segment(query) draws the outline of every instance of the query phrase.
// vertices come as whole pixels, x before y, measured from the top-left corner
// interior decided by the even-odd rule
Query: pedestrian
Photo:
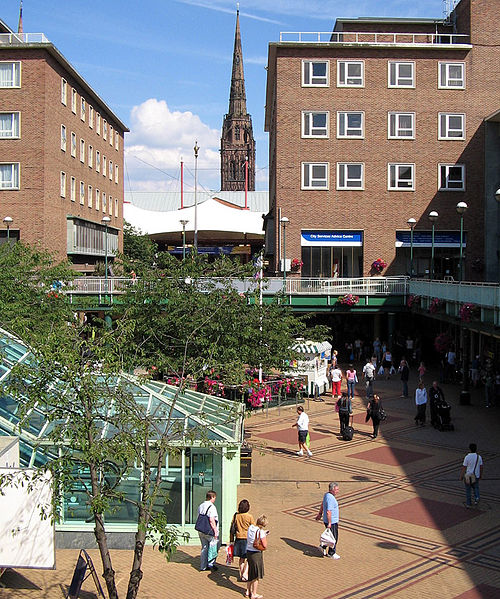
[[[373,383],[375,378],[375,374],[376,368],[373,364],[372,361],[368,361],[363,368],[363,376],[365,381],[366,391],[366,396],[369,400],[373,395]]]
[[[339,508],[337,499],[336,497],[339,491],[339,485],[335,482],[331,482],[329,485],[329,491],[325,493],[318,513],[315,520],[323,520],[325,527],[331,529],[334,538],[335,544],[327,550],[327,546],[319,545],[324,555],[336,560],[340,559],[340,555],[336,553],[336,548],[338,541]]]
[[[483,461],[481,457],[477,452],[477,446],[474,442],[469,445],[469,453],[465,456],[460,475],[460,480],[464,480],[466,493],[466,508],[471,508],[472,490],[474,491],[474,502],[477,506],[480,500],[479,482],[483,474]]]
[[[424,362],[421,361],[419,366],[417,370],[419,377],[419,381],[423,381],[423,378],[425,374],[426,370],[426,368]]]
[[[426,414],[426,407],[428,399],[427,392],[425,388],[424,383],[420,381],[416,390],[415,395],[415,401],[417,408],[417,413],[415,417],[415,421],[416,425],[420,424],[421,426],[425,426]]]
[[[332,398],[336,398],[339,399],[341,395],[342,370],[337,365],[331,370],[332,390]]]
[[[255,521],[252,515],[249,513],[250,507],[248,500],[244,499],[239,502],[237,513],[234,514],[230,530],[230,542],[234,544],[234,557],[239,557],[239,566],[240,580],[245,582],[248,581],[248,565],[246,552],[247,548],[247,534],[250,525],[255,525]]]
[[[444,394],[442,390],[438,385],[438,381],[433,381],[432,385],[428,391],[428,399],[430,407],[430,411],[431,425],[436,428],[439,424],[438,410],[440,405],[446,403],[445,401]]]
[[[402,396],[400,397],[407,399],[408,397],[408,383],[409,379],[410,371],[408,364],[405,358],[403,358],[400,363],[398,370],[400,372],[400,376],[402,384]]]
[[[495,388],[495,378],[496,380],[492,362],[489,358],[486,363],[483,375],[483,379],[485,395],[485,407],[488,408],[493,405]]]
[[[392,354],[390,350],[386,349],[384,352],[382,359],[382,364],[387,381],[389,379],[390,379],[392,363]]]
[[[298,456],[303,456],[305,451],[310,458],[312,455],[312,453],[306,445],[307,437],[308,436],[309,418],[305,412],[303,406],[297,406],[297,422],[292,425],[292,427],[297,427],[298,431],[298,442],[299,450],[297,453]]]
[[[360,360],[362,355],[362,350],[363,342],[360,338],[359,336],[355,339],[354,343],[355,353],[355,358],[356,360]]]
[[[215,563],[217,554],[213,557],[209,553],[210,546],[217,545],[219,533],[219,519],[217,509],[214,504],[216,499],[216,492],[212,490],[206,493],[206,500],[198,506],[198,517],[201,513],[209,518],[210,526],[213,531],[209,534],[198,531],[201,544],[200,565],[200,571],[210,570],[217,572],[218,568]]]
[[[338,358],[338,350],[333,350],[332,356],[331,359],[331,367],[334,368],[337,364]]]
[[[383,410],[382,403],[378,395],[374,394],[367,406],[367,413],[365,419],[366,423],[370,418],[373,424],[373,430],[372,437],[373,439],[377,438],[379,429],[380,423],[382,419]]]
[[[378,362],[380,360],[381,350],[381,343],[379,337],[376,337],[374,341],[373,342],[373,352],[374,356],[376,356]]]
[[[346,376],[347,390],[347,396],[350,400],[354,399],[354,394],[355,386],[358,381],[356,371],[353,366],[354,365],[350,363],[345,375]]]
[[[408,356],[408,360],[410,361],[413,355],[414,349],[414,340],[410,337],[412,336],[408,335],[406,341],[406,355]]]
[[[349,426],[349,421],[352,414],[352,404],[351,399],[344,394],[342,394],[341,398],[338,399],[336,406],[337,410],[339,414],[340,430],[341,436],[345,428],[345,427]]]
[[[471,365],[471,372],[470,370],[472,384],[475,389],[476,387],[477,389],[480,378],[480,356],[476,355],[474,359],[472,360]]]
[[[268,519],[264,514],[258,518],[256,524],[249,525],[247,536],[247,545],[246,549],[248,564],[248,578],[246,596],[252,599],[262,599],[263,595],[257,594],[258,585],[258,581],[264,577],[264,572],[263,551],[267,549],[267,538],[269,534],[269,530],[265,530],[268,524]]]
[[[446,353],[446,381],[453,383],[455,382],[456,372],[456,355],[454,347],[450,347],[452,348]]]

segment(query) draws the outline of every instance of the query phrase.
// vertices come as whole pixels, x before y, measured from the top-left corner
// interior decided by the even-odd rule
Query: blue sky
[[[192,149],[196,138],[200,147],[199,183],[203,188],[216,190],[219,186],[219,141],[223,115],[227,112],[234,36],[236,2],[229,0],[23,0],[24,32],[43,32],[58,48],[131,130],[126,139],[126,190],[179,190],[179,157],[184,158],[186,190],[192,186],[194,158]],[[240,1],[240,22],[242,34],[248,110],[252,116],[257,148],[257,189],[267,189],[268,164],[267,135],[263,130],[268,41],[279,41],[280,31],[331,31],[336,17],[377,16],[420,17],[442,17],[443,0],[247,0]],[[0,18],[12,28],[17,28],[20,0],[2,0]]]

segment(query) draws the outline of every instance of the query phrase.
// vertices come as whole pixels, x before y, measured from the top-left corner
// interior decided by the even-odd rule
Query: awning
[[[460,247],[460,231],[435,231],[434,240],[434,248],[456,248]],[[418,231],[414,231],[413,238],[413,247],[432,247],[432,232],[429,230],[420,230]],[[406,230],[404,231],[396,231],[396,236],[395,247],[402,247],[407,248],[411,247],[411,236],[410,231]],[[466,232],[463,235],[463,247],[466,247]]]
[[[301,246],[326,247],[340,246],[345,247],[361,247],[363,244],[363,231],[349,231],[319,230],[303,230],[301,233]]]
[[[329,356],[332,348],[332,346],[328,341],[320,342],[306,341],[305,341],[292,345],[292,349],[300,353],[309,354],[325,354],[325,357]]]

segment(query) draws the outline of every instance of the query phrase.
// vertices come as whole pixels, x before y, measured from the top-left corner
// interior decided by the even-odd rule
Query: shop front
[[[363,276],[363,231],[309,230],[302,230],[301,235],[301,259],[303,263],[302,270],[302,277],[321,278],[346,278]]]

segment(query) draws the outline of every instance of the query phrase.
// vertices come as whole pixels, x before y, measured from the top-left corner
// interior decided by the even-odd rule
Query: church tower
[[[251,116],[247,113],[242,51],[239,21],[239,11],[237,11],[232,73],[228,113],[225,115],[222,129],[221,146],[221,191],[245,191],[245,161],[248,157],[248,190],[255,191],[255,141],[253,136]]]

